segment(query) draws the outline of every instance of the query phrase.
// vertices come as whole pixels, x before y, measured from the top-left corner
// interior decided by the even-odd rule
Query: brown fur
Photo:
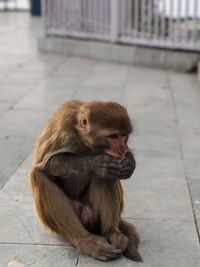
[[[49,176],[46,171],[46,165],[49,159],[55,155],[59,155],[63,153],[79,155],[92,155],[97,153],[96,144],[101,137],[100,131],[110,128],[118,129],[128,133],[132,130],[130,120],[125,109],[118,104],[111,102],[94,102],[86,103],[79,101],[70,101],[61,106],[58,110],[48,121],[44,127],[37,141],[31,171],[30,169],[29,177],[33,193],[36,211],[43,224],[66,239],[69,243],[78,248],[81,252],[101,260],[105,260],[112,259],[101,256],[101,250],[110,248],[107,239],[117,248],[121,247],[122,252],[126,249],[128,257],[138,261],[139,258],[137,248],[139,241],[138,236],[133,226],[121,220],[121,215],[123,208],[123,192],[120,180],[114,182],[102,180],[96,178],[92,179],[83,196],[82,189],[85,185],[77,187],[79,191],[76,196],[86,198],[92,205],[95,219],[100,225],[102,237],[97,236],[88,231],[81,222],[73,208],[73,199],[69,197],[64,188],[70,185],[63,185],[63,189],[54,182]],[[90,134],[85,130],[81,129],[80,124],[84,116],[88,116],[90,123]],[[113,250],[113,258],[118,257],[118,250]],[[133,251],[128,247],[133,247]]]

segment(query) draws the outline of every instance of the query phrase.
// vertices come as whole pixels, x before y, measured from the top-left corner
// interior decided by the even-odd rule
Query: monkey
[[[44,126],[35,146],[32,164],[29,173],[29,179],[32,190],[36,214],[45,226],[64,238],[68,243],[78,249],[82,253],[102,261],[108,261],[120,257],[122,254],[134,261],[143,261],[138,251],[139,241],[139,236],[134,226],[123,219],[121,215],[124,207],[122,186],[120,180],[130,178],[135,169],[136,163],[134,156],[127,143],[129,135],[133,129],[131,122],[126,109],[118,103],[114,102],[93,101],[87,102],[76,100],[72,100],[65,103],[52,115]]]

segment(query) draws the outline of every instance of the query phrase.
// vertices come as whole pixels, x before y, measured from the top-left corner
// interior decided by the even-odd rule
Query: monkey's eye
[[[113,135],[110,135],[107,137],[111,139],[115,139],[119,136],[116,134],[111,134]]]

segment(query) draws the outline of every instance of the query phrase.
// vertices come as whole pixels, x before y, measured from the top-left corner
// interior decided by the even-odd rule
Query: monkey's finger
[[[132,169],[134,170],[136,166],[134,163],[135,162],[130,162],[126,164],[122,164],[121,168],[122,172],[123,170]]]
[[[119,159],[113,159],[115,160],[111,160],[103,162],[102,161],[102,165],[111,167],[112,166],[121,167],[121,161],[117,160]]]
[[[120,257],[122,253],[118,254],[105,254],[106,261],[108,261],[116,259]]]
[[[119,173],[119,171],[115,171],[109,170],[109,172],[107,176],[104,178],[107,178],[109,180],[126,179],[130,178],[131,174],[132,176],[133,170],[124,171],[120,171]]]
[[[110,258],[119,257],[122,253],[121,249],[117,249],[113,246],[111,245],[108,247],[104,248],[103,254],[105,255],[103,256],[106,256]]]
[[[108,172],[110,175],[116,175],[117,177],[121,177],[120,176],[122,172],[121,168],[120,170],[118,169],[109,169]]]
[[[121,174],[130,173],[131,173],[135,170],[132,168],[125,168],[127,169],[122,169],[121,172]]]
[[[117,248],[113,245],[109,243],[103,243],[101,249],[102,252],[106,253],[117,254],[121,253],[121,250],[118,248]]]
[[[104,243],[103,245],[103,249],[108,252],[111,251],[118,251],[121,249],[116,249],[116,247],[109,243]]]
[[[121,173],[109,173],[108,178],[109,180],[113,180],[113,181],[121,179]]]
[[[135,169],[131,166],[127,167],[121,169],[121,173],[124,173],[133,171]]]
[[[122,166],[120,165],[122,164],[110,162],[105,162],[107,163],[103,163],[99,164],[99,167],[102,168],[115,169],[120,170]]]
[[[108,174],[104,177],[107,178],[109,180],[114,180],[122,178],[121,177],[121,172],[120,171],[110,170],[106,173]]]
[[[127,162],[134,162],[135,163],[136,162],[134,158],[130,157],[124,157],[126,158],[122,159],[122,162],[123,164]]]
[[[121,171],[122,167],[119,163],[118,165],[113,164],[109,164],[108,169],[111,170],[117,171]]]
[[[114,175],[120,176],[121,170],[122,169],[114,168],[106,168],[102,167],[98,169],[98,173],[101,174],[99,175],[104,177],[111,176],[116,176]]]
[[[118,256],[121,256],[121,254],[119,255],[111,255],[107,254],[109,255],[105,254],[106,255],[99,256],[96,258],[102,261],[109,261],[120,257]]]
[[[109,162],[107,161],[115,163],[120,163],[121,161],[121,160],[111,156],[107,155],[104,156],[104,161]]]
[[[126,179],[130,178],[132,174],[133,173],[128,173],[121,175],[121,179],[125,180]]]

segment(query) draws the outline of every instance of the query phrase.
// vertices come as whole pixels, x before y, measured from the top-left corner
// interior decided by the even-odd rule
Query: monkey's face
[[[91,127],[94,129],[90,131],[86,133],[86,131],[82,136],[82,140],[85,140],[87,146],[88,145],[94,151],[98,154],[100,154],[104,153],[116,158],[120,159],[124,158],[127,151],[128,147],[127,147],[128,133],[124,133],[118,130],[112,129],[106,129],[94,127]]]
[[[104,152],[109,155],[119,159],[123,159],[125,156],[126,151],[127,147],[127,143],[126,145],[127,139],[127,135],[125,134],[117,133],[113,133],[105,137],[106,139],[107,145],[108,143],[108,148],[106,148]]]
[[[126,152],[128,135],[132,130],[132,126],[129,117],[125,108],[117,103],[111,102],[92,102],[82,106],[77,116],[77,124],[76,128],[82,141],[96,153],[105,153],[120,159],[124,158]]]

